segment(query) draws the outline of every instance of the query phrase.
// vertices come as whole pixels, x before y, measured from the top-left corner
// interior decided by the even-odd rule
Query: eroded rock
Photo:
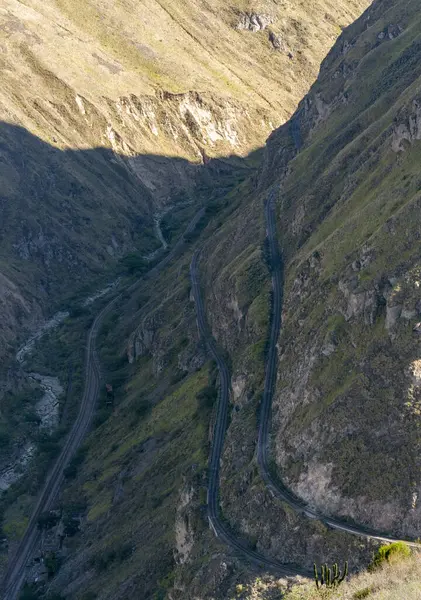
[[[240,14],[238,22],[235,28],[238,30],[247,30],[253,32],[257,32],[265,29],[274,22],[274,18],[267,14],[249,13],[245,12]]]

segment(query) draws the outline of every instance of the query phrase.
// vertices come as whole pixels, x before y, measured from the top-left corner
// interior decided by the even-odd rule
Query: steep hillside
[[[262,142],[270,128],[269,119],[275,126],[289,116],[317,73],[321,59],[342,28],[347,25],[368,5],[368,1],[354,0],[332,4],[323,0],[315,0],[311,3],[236,0],[232,3],[192,1],[105,2],[70,0],[32,0],[24,4],[15,0],[6,0],[1,12],[3,53],[2,60],[5,79],[0,98],[5,118],[15,120],[44,139],[57,144],[102,145],[107,139],[106,124],[116,128],[129,148],[139,153],[170,154],[174,148],[197,160],[198,153],[192,140],[177,141],[175,124],[170,114],[162,120],[175,100],[180,125],[184,124],[184,137],[192,133],[190,125],[208,122],[214,132],[203,132],[203,144],[236,151],[248,151],[253,144]],[[254,120],[256,127],[247,129],[228,122],[236,116],[229,99],[238,101],[240,112]],[[221,101],[229,103],[224,107],[227,131],[216,130],[210,113]],[[205,107],[197,105],[187,92],[198,92],[205,95]],[[132,129],[138,129],[138,136],[123,135],[132,119]],[[93,111],[107,120],[105,124],[93,122]],[[62,127],[71,119],[74,127]],[[188,111],[191,117],[183,120]]]
[[[87,277],[97,278],[106,267],[111,267],[117,259],[134,250],[146,252],[160,246],[154,238],[152,213],[153,201],[149,192],[110,151],[98,149],[79,151],[58,149],[46,144],[22,128],[4,123],[0,127],[0,144],[1,216],[0,227],[2,290],[0,301],[2,312],[0,357],[4,358],[10,348],[16,347],[16,336],[23,324],[36,324],[42,316],[42,307],[51,312],[58,302],[87,283]],[[73,289],[68,289],[71,280]]]
[[[326,515],[334,515],[402,536],[418,537],[420,524],[419,425],[419,305],[418,258],[419,222],[417,218],[418,188],[419,20],[416,3],[377,2],[343,34],[322,66],[320,77],[291,120],[270,137],[254,198],[207,243],[208,260],[203,266],[213,333],[231,355],[234,410],[226,444],[222,494],[225,517],[272,548],[278,545],[273,527],[267,522],[255,521],[262,501],[251,484],[255,476],[256,411],[260,401],[265,338],[254,323],[260,313],[264,330],[267,314],[267,272],[261,260],[265,254],[262,205],[271,189],[277,193],[278,229],[285,266],[283,323],[279,347],[278,379],[272,422],[273,455],[277,472],[297,495]],[[299,552],[296,538],[290,549],[287,537],[280,552]],[[274,512],[278,533],[285,521]],[[265,495],[265,511],[273,502]]]
[[[341,29],[361,12],[368,0],[343,1],[333,7],[323,0],[310,3],[236,2],[232,4],[196,2],[107,2],[59,0],[5,0],[0,10],[0,36],[2,83],[0,92],[1,154],[2,223],[8,230],[1,238],[1,304],[5,318],[0,325],[1,354],[24,324],[30,327],[49,312],[70,281],[78,288],[80,278],[91,279],[129,251],[157,248],[151,236],[153,214],[179,202],[196,202],[197,168],[211,157],[246,154],[260,146],[274,127],[286,120],[316,75],[321,59]],[[67,215],[56,220],[64,202]],[[23,127],[28,133],[26,138],[23,132],[11,126]],[[92,197],[90,209],[86,205],[87,196]],[[94,209],[96,218],[87,214]]]
[[[286,600],[345,600],[355,600],[367,598],[371,600],[395,600],[400,597],[409,600],[417,600],[419,595],[421,572],[420,557],[416,556],[401,558],[395,556],[393,560],[385,561],[377,568],[352,576],[337,588],[329,589],[317,588],[314,581],[304,584],[290,586],[283,597]],[[279,583],[274,578],[267,577],[258,579],[249,584],[238,583],[235,590],[238,600],[272,600],[279,599]]]
[[[385,531],[418,537],[421,523],[420,494],[419,351],[418,323],[420,314],[419,269],[419,159],[420,25],[417,2],[388,2],[375,2],[368,15],[349,30],[325,62],[318,81],[292,121],[301,138],[300,152],[286,167],[277,151],[291,135],[291,129],[277,132],[268,143],[267,154],[272,157],[270,171],[281,175],[279,190],[279,228],[286,263],[285,276],[284,326],[280,344],[279,378],[274,419],[274,452],[278,467],[297,494],[330,514],[342,515]]]
[[[119,259],[135,251],[137,259],[158,249],[153,219],[158,213],[166,240],[173,244],[202,201],[207,212],[175,261],[131,296],[124,295],[102,330],[99,345],[104,378],[114,386],[114,406],[102,393],[94,429],[69,470],[60,502],[61,520],[43,534],[42,549],[52,569],[46,588],[74,600],[144,598],[225,598],[264,573],[262,567],[248,565],[215,537],[206,519],[207,467],[219,377],[198,335],[188,269],[194,247],[202,248],[199,270],[209,324],[230,368],[232,390],[229,423],[222,463],[220,498],[224,522],[246,546],[270,558],[307,567],[315,561],[351,558],[353,569],[366,564],[376,544],[328,528],[295,512],[269,494],[256,467],[256,445],[270,315],[270,280],[263,207],[270,191],[276,193],[279,235],[285,266],[283,326],[279,349],[278,379],[272,425],[274,469],[299,496],[321,511],[414,538],[419,530],[418,336],[412,332],[419,311],[417,258],[418,16],[415,2],[378,1],[342,35],[323,65],[321,76],[290,121],[270,136],[260,170],[257,149],[271,129],[287,119],[317,73],[320,58],[342,26],[363,10],[368,2],[236,3],[78,2],[64,0],[22,3],[10,0],[0,13],[5,81],[0,97],[5,123],[1,131],[3,203],[1,279],[7,318],[3,334],[10,355],[21,327],[32,325],[83,287],[91,291],[94,280],[114,271]],[[37,347],[31,368],[46,372],[54,366],[64,378],[75,367],[78,388],[68,395],[66,423],[70,421],[78,404],[83,370],[83,336],[98,306],[77,312]],[[5,543],[1,548],[0,561],[3,568],[23,533],[39,481],[16,487],[3,497]],[[37,561],[29,575],[45,576]]]
[[[259,405],[261,399],[268,319],[270,313],[269,278],[265,260],[263,205],[270,191],[276,191],[279,235],[285,266],[283,325],[279,347],[278,379],[272,423],[274,468],[296,494],[324,514],[335,515],[400,536],[419,537],[419,324],[419,259],[418,178],[419,14],[416,2],[376,1],[366,14],[343,34],[322,66],[320,77],[289,123],[271,135],[260,175],[228,196],[204,234],[200,267],[212,332],[231,359],[232,407],[222,468],[221,501],[224,517],[238,536],[265,555],[302,563],[350,558],[353,567],[367,563],[373,548],[365,541],[327,529],[320,523],[298,516],[270,496],[258,475],[255,457]],[[252,578],[252,571],[242,572],[242,563],[223,551],[209,553],[216,543],[204,527],[199,497],[204,494],[205,466],[194,460],[194,475],[185,474],[176,488],[180,501],[169,522],[175,523],[170,538],[177,549],[170,579],[161,582],[162,588],[173,586],[171,598],[227,596],[235,583]],[[190,353],[193,336],[191,308],[177,319],[170,292],[159,309],[146,307],[146,317],[134,317],[129,338],[129,357],[137,356],[136,368],[145,373],[143,360],[152,365],[158,382],[172,357],[167,348],[173,347],[178,369],[188,373],[193,366],[183,358]],[[175,271],[186,276],[188,260]],[[131,568],[137,569],[141,559],[132,558]],[[61,576],[70,577],[72,562]],[[115,590],[108,597],[125,597]],[[186,348],[176,350],[178,339]]]

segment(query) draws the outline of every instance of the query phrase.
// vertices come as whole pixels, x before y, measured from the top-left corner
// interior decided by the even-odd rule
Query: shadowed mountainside
[[[20,127],[0,123],[0,241],[1,247],[0,270],[1,276],[0,301],[2,316],[0,328],[1,355],[4,359],[10,343],[15,348],[17,335],[22,336],[21,326],[29,326],[51,313],[60,301],[86,284],[88,278],[96,278],[122,256],[130,251],[154,248],[158,243],[154,240],[151,196],[142,184],[113,152],[103,149],[76,151],[62,151],[47,144]]]

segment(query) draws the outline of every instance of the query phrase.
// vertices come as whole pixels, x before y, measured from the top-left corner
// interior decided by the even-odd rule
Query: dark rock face
[[[269,40],[273,46],[275,50],[282,51],[287,51],[287,47],[281,36],[276,34],[272,31],[270,31],[269,34]]]

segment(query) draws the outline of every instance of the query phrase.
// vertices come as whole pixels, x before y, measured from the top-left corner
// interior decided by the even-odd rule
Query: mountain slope
[[[145,251],[158,246],[153,234],[152,205],[153,201],[149,192],[111,152],[105,150],[64,151],[44,143],[21,128],[4,123],[0,125],[1,189],[1,217],[0,232],[1,247],[0,270],[6,287],[0,297],[3,317],[0,332],[1,345],[0,356],[4,357],[16,344],[16,335],[23,324],[36,323],[42,315],[42,308],[57,302],[87,283],[85,278],[98,276],[118,258],[136,249]],[[70,280],[74,290],[68,289]]]
[[[257,574],[216,540],[205,519],[207,462],[218,376],[198,338],[188,273],[193,246],[203,246],[199,268],[211,330],[226,353],[232,384],[230,424],[222,463],[221,504],[226,522],[244,543],[273,559],[303,564],[352,556],[354,566],[365,564],[373,546],[303,518],[272,498],[258,475],[255,452],[271,297],[262,206],[273,186],[277,190],[279,229],[286,266],[284,325],[273,431],[277,467],[294,491],[323,509],[383,528],[412,535],[418,525],[416,511],[410,510],[403,528],[394,526],[408,497],[417,504],[416,444],[417,374],[411,335],[402,339],[393,317],[415,312],[396,296],[388,305],[376,273],[363,273],[364,289],[350,288],[345,269],[367,265],[365,251],[352,258],[359,229],[384,222],[362,217],[356,228],[350,227],[362,207],[347,200],[355,188],[377,217],[377,206],[355,174],[369,136],[380,131],[370,123],[386,118],[396,150],[411,144],[418,135],[414,119],[402,111],[402,122],[387,121],[393,91],[410,95],[418,64],[414,6],[378,2],[342,36],[325,63],[319,80],[292,120],[270,137],[261,171],[226,193],[223,176],[241,179],[257,164],[256,154],[238,160],[261,143],[271,127],[284,121],[312,79],[331,32],[366,4],[338,3],[332,18],[323,18],[319,33],[308,24],[308,38],[303,24],[328,10],[328,3],[237,4],[233,7],[203,4],[111,3],[101,4],[60,2],[8,3],[5,43],[18,58],[14,67],[8,51],[5,83],[1,98],[6,121],[22,123],[38,140],[9,125],[4,128],[5,199],[13,211],[3,232],[7,294],[11,312],[33,300],[27,314],[8,325],[8,337],[67,296],[70,281],[77,287],[112,268],[120,257],[133,250],[143,255],[159,246],[152,236],[154,214],[179,204],[190,208],[163,217],[164,231],[175,240],[199,198],[207,203],[206,216],[182,257],[132,298],[125,298],[105,326],[100,343],[104,375],[116,389],[113,411],[102,396],[95,426],[61,497],[64,519],[78,520],[80,531],[65,539],[62,568],[47,586],[69,598],[228,597],[238,576],[252,579]],[[408,427],[398,407],[389,420],[374,387],[382,376],[384,388],[391,389],[388,371],[401,364],[394,394],[387,395],[388,407],[398,405],[408,363],[414,378]],[[36,491],[32,488],[21,494],[5,516],[12,552]],[[47,369],[51,354],[59,355],[73,325],[78,333],[86,322],[76,316],[39,348],[37,360]],[[367,413],[355,403],[366,380],[352,375],[365,356],[391,346],[391,354],[364,367],[363,376],[372,379]],[[388,197],[397,166],[379,151],[387,176],[384,192],[391,211],[401,209],[410,193],[397,179],[393,201]],[[272,30],[286,39],[278,54],[269,38],[269,28],[252,31],[274,9]],[[395,480],[400,487],[381,519],[369,494],[390,499]],[[331,467],[338,483],[326,506],[320,490]],[[59,552],[60,525],[44,537],[44,548]],[[326,270],[306,284],[307,271],[316,260]],[[315,452],[323,468],[312,479],[307,470]],[[376,297],[377,305],[372,331],[364,320]],[[159,40],[154,36],[161,25],[167,44],[156,59]],[[323,410],[338,399],[347,407],[342,412]],[[339,252],[331,250],[329,236],[338,229]],[[391,479],[375,479],[387,460]],[[373,162],[361,174],[363,185],[368,185]],[[366,487],[360,492],[362,468],[369,468]],[[388,245],[379,229],[377,255]],[[414,263],[412,247],[402,248],[401,255]],[[203,40],[196,34],[206,17],[209,21]],[[366,452],[363,466],[357,462],[360,451]],[[386,68],[381,76],[373,75],[379,65]],[[137,35],[149,43],[139,49]],[[216,30],[223,39],[215,50]],[[301,393],[300,386],[308,375],[309,384]],[[227,62],[236,71],[227,78]],[[38,235],[40,221],[49,225]],[[347,490],[361,494],[349,500]],[[22,145],[29,156],[21,162]],[[354,404],[363,415],[350,412]]]
[[[140,3],[125,1],[117,3],[73,0],[40,1],[36,0],[23,4],[14,0],[7,0],[2,10],[4,54],[3,59],[7,83],[2,92],[2,103],[11,116],[15,114],[32,131],[37,110],[39,133],[48,133],[47,123],[39,121],[43,114],[57,114],[57,102],[69,95],[76,111],[76,94],[103,109],[116,110],[115,103],[123,96],[153,97],[161,90],[177,94],[195,91],[202,93],[214,92],[220,97],[238,99],[246,110],[262,109],[261,115],[275,119],[274,126],[289,115],[315,75],[326,48],[335,40],[340,27],[344,27],[367,6],[367,2],[355,0],[332,5],[322,0],[306,3],[260,1],[256,3],[236,0],[230,5],[219,1],[212,3],[187,1],[171,2],[151,0]],[[27,79],[19,81],[22,76],[29,78],[34,102],[21,102],[22,98],[27,98]],[[263,140],[268,126],[259,134],[260,123],[256,131],[248,133],[258,141]],[[280,38],[278,51],[268,39],[270,31]],[[60,132],[79,142],[74,131]]]
[[[252,369],[245,358],[260,338],[250,331],[252,312],[261,297],[257,275],[247,286],[251,296],[244,296],[244,279],[237,264],[259,263],[260,248],[251,240],[263,236],[261,220],[263,202],[270,190],[276,193],[278,205],[278,229],[285,266],[283,325],[279,346],[278,382],[272,420],[274,468],[293,491],[321,513],[343,517],[400,536],[418,537],[420,524],[419,431],[419,259],[418,180],[419,29],[417,3],[377,2],[343,34],[322,66],[320,77],[288,124],[273,134],[268,142],[255,200],[230,223],[230,234],[221,233],[218,246],[209,240],[208,297],[214,333],[233,357],[233,390],[236,407],[226,443],[225,486],[223,481],[224,513],[236,527],[245,529],[272,549],[281,542],[276,539],[283,528],[282,510],[271,513],[278,529],[255,516],[261,513],[262,498],[253,490],[255,437],[248,434],[255,417],[247,413],[257,405],[254,390],[259,361]],[[283,531],[282,550],[289,556],[298,550],[299,542],[287,535],[294,520],[289,514],[290,527]],[[308,530],[301,529],[298,537],[311,544]],[[266,517],[273,500],[264,496]],[[228,246],[235,239],[237,253]]]
[[[278,226],[285,265],[283,328],[280,341],[279,376],[272,423],[275,468],[295,493],[326,514],[336,515],[400,536],[419,536],[419,325],[420,314],[419,277],[418,161],[419,147],[419,16],[416,2],[377,1],[352,27],[345,31],[323,65],[320,77],[289,123],[277,130],[268,141],[263,168],[253,184],[230,196],[231,214],[218,214],[204,244],[204,260],[200,265],[207,297],[208,316],[214,334],[231,358],[232,410],[222,467],[221,497],[224,516],[238,535],[272,556],[308,562],[350,557],[354,567],[368,562],[371,546],[298,517],[273,500],[259,481],[255,460],[257,421],[262,383],[269,296],[264,240],[263,203],[272,189],[277,194]],[[239,564],[225,555],[198,568],[202,556],[202,539],[192,523],[186,534],[192,546],[177,575],[174,594],[213,595],[202,583],[211,580],[223,596]],[[150,316],[136,331],[134,344],[139,347],[139,358],[150,350],[158,364],[165,345],[159,334],[161,321]],[[190,513],[183,500],[182,509],[188,523]],[[195,514],[194,493],[189,508]]]
[[[368,13],[369,20],[361,20],[352,28],[322,67],[321,76],[295,117],[304,142],[296,159],[289,163],[279,191],[280,228],[287,265],[277,410],[274,421],[276,461],[295,491],[324,510],[403,535],[418,536],[420,521],[418,498],[420,493],[418,387],[419,337],[413,330],[419,317],[418,268],[419,220],[415,217],[418,205],[418,113],[420,41],[416,3],[376,2]],[[268,142],[268,155],[290,135],[281,131]],[[271,169],[284,169],[275,156]]]
[[[339,31],[367,5],[367,0],[338,3],[334,9],[321,0],[309,5],[236,2],[230,7],[223,3],[187,2],[84,2],[65,0],[33,0],[23,3],[16,0],[5,0],[0,11],[0,35],[2,82],[0,93],[0,119],[6,124],[2,131],[2,210],[10,223],[20,219],[22,209],[27,216],[24,235],[10,230],[1,247],[2,256],[24,274],[19,276],[2,266],[4,292],[0,298],[7,316],[0,328],[0,338],[7,344],[23,325],[32,325],[60,296],[57,273],[61,282],[73,280],[74,263],[89,263],[89,251],[77,230],[73,232],[73,259],[62,249],[49,260],[46,244],[35,242],[37,256],[23,254],[19,249],[31,239],[58,237],[49,200],[43,203],[41,193],[68,197],[71,214],[61,236],[67,237],[75,221],[84,220],[80,188],[96,188],[105,215],[112,217],[116,208],[126,215],[126,202],[119,197],[119,179],[104,182],[104,168],[115,173],[117,160],[126,172],[119,175],[130,179],[132,201],[139,203],[134,218],[143,217],[142,233],[153,251],[152,214],[178,202],[195,200],[198,168],[211,157],[246,154],[261,145],[271,130],[289,116],[316,74],[320,61]],[[86,234],[99,242],[93,253],[103,255],[96,265],[102,271],[111,264],[104,251],[110,244],[110,232],[102,221],[87,223]],[[57,150],[87,150],[104,147],[109,153],[91,153],[90,175],[80,174],[85,155],[69,160],[75,153],[60,154]],[[22,127],[45,143],[27,143],[22,149],[23,137],[7,124]],[[51,155],[66,162],[64,171],[58,166],[63,189],[58,190],[55,161],[51,162],[46,144],[51,145]],[[277,50],[269,39],[270,32],[283,42]],[[131,245],[125,244],[114,254],[121,256]],[[40,233],[39,212],[46,210]],[[320,12],[325,16],[314,24],[314,17]],[[33,269],[39,270],[39,278],[31,276]],[[40,263],[51,260],[49,269]],[[46,295],[40,287],[52,288]],[[260,25],[251,24],[258,17]]]

